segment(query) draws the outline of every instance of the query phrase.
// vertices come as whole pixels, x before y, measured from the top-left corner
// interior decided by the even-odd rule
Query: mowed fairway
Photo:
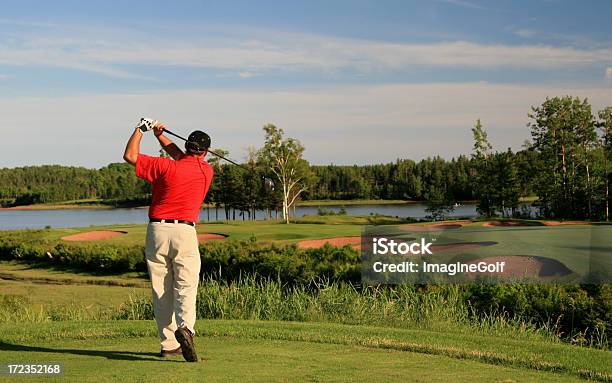
[[[218,223],[200,223],[197,227],[198,234],[209,233],[225,234],[230,239],[247,239],[254,237],[263,242],[269,241],[288,242],[310,238],[318,238],[351,235],[359,235],[361,230],[361,224],[367,224],[367,219],[357,219],[349,218],[333,220],[324,217],[319,220],[312,219],[304,223],[287,225],[277,221],[230,221]],[[36,237],[37,241],[60,242],[73,245],[84,244],[111,244],[144,245],[147,225],[116,225],[81,228],[53,229],[36,231]],[[122,231],[126,233],[109,239],[88,241],[65,241],[61,238],[91,231],[103,231],[105,230]]]
[[[179,357],[164,359],[157,357],[158,343],[152,321],[97,321],[93,322],[56,322],[33,325],[0,324],[0,363],[63,362],[66,374],[60,378],[28,378],[28,381],[96,382],[105,381],[134,382],[231,382],[235,381],[262,382],[316,381],[329,382],[364,381],[373,382],[447,382],[451,381],[482,382],[576,382],[587,376],[603,382],[610,379],[610,351],[582,349],[568,345],[491,337],[479,337],[423,331],[312,323],[238,321],[199,321],[197,343],[202,361],[195,363],[186,363]]]

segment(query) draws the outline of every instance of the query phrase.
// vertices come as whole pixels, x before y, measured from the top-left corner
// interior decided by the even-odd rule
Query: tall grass
[[[562,339],[554,324],[535,324],[529,320],[503,313],[476,314],[465,298],[465,292],[460,285],[431,286],[424,288],[412,285],[400,285],[392,287],[365,287],[358,289],[346,282],[323,282],[306,285],[285,285],[276,280],[246,276],[232,282],[209,278],[201,282],[198,292],[197,307],[198,319],[234,319],[276,321],[322,322],[369,326],[378,326],[429,330],[471,334],[492,335],[544,340],[557,342]],[[150,298],[132,297],[118,309],[101,311],[74,304],[34,308],[24,297],[0,295],[0,322],[22,321],[33,322],[72,320],[118,319],[129,320],[153,320],[153,312]],[[606,349],[609,342],[604,332],[599,338],[588,338],[578,344]]]
[[[344,324],[422,329],[509,336],[558,340],[548,328],[538,327],[527,321],[491,316],[476,317],[470,314],[470,309],[465,303],[460,286],[448,286],[443,289],[422,290],[415,286],[405,285],[393,287],[371,287],[358,290],[350,284],[341,282],[321,282],[312,287],[301,285],[287,287],[274,280],[245,277],[233,282],[220,281],[210,278],[202,282],[198,291],[197,308],[198,319],[235,319],[340,323]],[[153,315],[150,300],[146,298],[131,298],[113,318],[118,319],[152,319]]]
[[[27,296],[17,295],[8,295],[0,294],[0,323],[12,322],[37,323],[52,321],[81,320],[98,320],[109,319],[116,315],[115,311],[109,309],[105,310],[95,309],[89,306],[77,303],[44,306],[32,304]]]

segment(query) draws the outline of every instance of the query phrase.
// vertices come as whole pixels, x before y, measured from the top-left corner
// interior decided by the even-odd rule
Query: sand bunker
[[[482,226],[489,227],[511,227],[528,226],[530,226],[522,222],[518,221],[487,221],[489,222],[484,222]]]
[[[198,241],[200,242],[214,240],[223,240],[227,238],[227,235],[212,233],[202,233],[197,235]]]
[[[556,260],[548,258],[536,256],[523,256],[518,255],[514,256],[503,256],[489,257],[469,262],[474,264],[481,262],[491,263],[500,262],[506,262],[503,273],[497,274],[506,277],[538,277],[542,278],[551,277],[557,277],[572,274],[571,270],[567,268],[564,264]]]
[[[442,244],[434,244],[430,246],[431,251],[435,254],[440,252],[451,251],[459,251],[471,249],[488,246],[492,246],[497,244],[497,242],[491,241],[485,241],[481,242],[465,242]]]
[[[124,231],[118,231],[102,230],[100,231],[93,231],[76,234],[62,237],[61,239],[67,241],[86,241],[105,240],[109,239],[126,234],[128,233]]]
[[[444,230],[450,230],[462,228],[462,224],[456,223],[444,223],[442,224],[420,225],[401,225],[400,227],[404,230],[416,232],[424,232]]]
[[[333,246],[341,247],[347,245],[352,245],[353,248],[360,248],[361,237],[357,236],[348,236],[346,237],[338,237],[322,239],[312,240],[306,240],[298,242],[298,247],[306,249],[309,248],[317,248],[321,247],[327,243]]]
[[[543,224],[547,226],[569,225],[588,225],[589,223],[590,222],[580,221],[544,221]]]
[[[469,220],[453,220],[455,221],[450,221],[439,223],[443,225],[454,224],[464,225],[473,223],[473,221]]]

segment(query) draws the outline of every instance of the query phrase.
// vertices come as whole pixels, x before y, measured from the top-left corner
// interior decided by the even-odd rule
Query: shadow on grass
[[[157,361],[181,362],[183,361],[170,358],[161,358],[158,353],[146,352],[118,351],[105,351],[97,350],[75,349],[53,348],[12,344],[0,341],[0,351],[29,352],[36,352],[79,355],[86,356],[103,357],[107,359],[114,360],[143,361]]]

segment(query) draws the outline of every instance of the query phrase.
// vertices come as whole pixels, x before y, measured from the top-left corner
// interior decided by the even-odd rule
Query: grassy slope
[[[114,275],[95,275],[88,273],[43,263],[38,265],[25,262],[15,261],[0,261],[0,278],[13,281],[27,281],[39,283],[58,285],[64,284],[83,285],[99,285],[144,288],[149,288],[148,276],[146,272],[132,272]]]
[[[603,381],[610,381],[610,352],[580,348],[567,345],[490,337],[479,337],[425,331],[310,323],[231,321],[199,321],[197,342],[203,362],[184,365],[179,357],[163,361],[155,356],[158,345],[153,322],[125,321],[97,322],[55,322],[26,326],[19,324],[0,324],[0,363],[16,362],[53,361],[63,362],[66,370],[65,381],[161,381],[264,381],[399,381],[440,382],[455,381],[488,382],[496,381],[573,382],[588,377]]]
[[[115,311],[131,297],[150,296],[150,286],[147,276],[141,273],[128,273],[121,275],[100,276],[60,269],[35,267],[24,263],[12,261],[0,261],[0,295],[10,295],[23,297],[29,302],[34,312],[55,312],[59,313],[69,310],[71,306],[78,308],[85,307],[90,315],[95,318],[97,314],[110,310]]]
[[[49,309],[51,307],[74,305],[76,307],[84,307],[90,312],[98,310],[117,309],[131,297],[150,296],[150,288],[134,288],[115,286],[83,285],[49,285],[36,283],[25,281],[18,281],[4,280],[0,279],[0,294],[21,296],[27,299],[34,310],[39,310],[43,308]]]

